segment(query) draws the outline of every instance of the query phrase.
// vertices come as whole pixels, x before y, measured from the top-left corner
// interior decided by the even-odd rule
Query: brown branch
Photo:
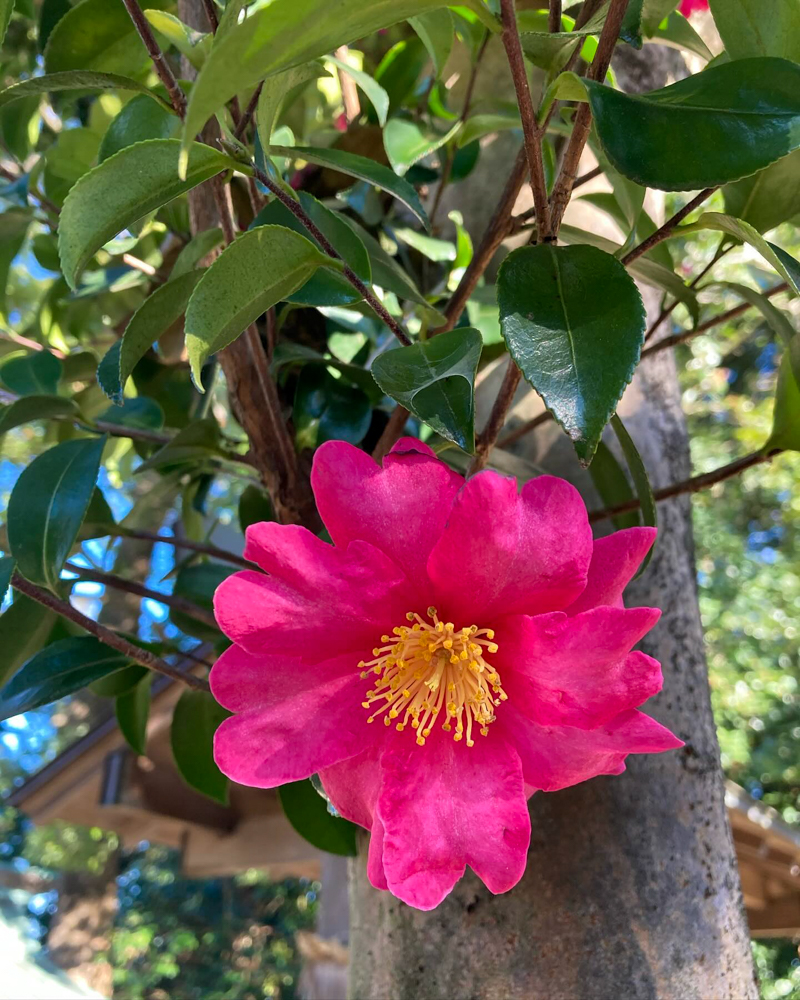
[[[562,26],[562,4],[561,0],[549,0],[549,6],[548,29],[550,33],[557,33],[561,32]]]
[[[714,266],[723,256],[733,248],[734,244],[729,244],[723,250],[723,243],[726,241],[724,235],[715,253],[712,258],[693,279],[688,287],[692,288],[696,287],[702,279]],[[672,313],[680,303],[680,299],[674,299],[670,305],[662,309],[658,316],[653,322],[645,334],[645,343],[647,343],[657,331],[662,324]]]
[[[153,62],[156,73],[167,91],[174,110],[182,120],[185,116],[187,103],[186,97],[157,41],[149,24],[137,0],[122,0],[129,15]]]
[[[410,411],[398,403],[392,412],[386,425],[372,453],[372,458],[380,463],[396,442],[402,435]]]
[[[513,444],[532,430],[553,418],[550,411],[546,410],[520,425],[513,430],[499,438],[496,445],[501,448],[505,448]]]
[[[182,671],[145,649],[140,648],[119,635],[84,615],[68,602],[59,599],[15,573],[12,579],[12,586],[24,595],[76,624],[127,658],[171,679],[180,682],[193,689],[206,691],[210,688],[207,682]]]
[[[735,476],[747,469],[756,465],[769,462],[777,455],[782,453],[782,448],[768,453],[761,451],[750,454],[710,472],[702,474],[654,491],[654,499],[658,502],[688,493],[696,493]],[[590,512],[589,521],[593,523],[619,514],[638,509],[640,505],[639,499],[633,498],[625,502],[606,509]]]
[[[80,579],[99,583],[117,590],[160,603],[189,616],[212,627],[217,629],[217,623],[212,613],[207,611],[190,601],[175,594],[166,594],[150,589],[135,581],[127,580],[120,577],[90,568],[83,567],[73,563],[67,562],[64,567],[68,571],[77,575]]]
[[[409,346],[412,342],[398,322],[391,316],[372,290],[356,275],[298,202],[291,197],[262,170],[254,163],[252,167],[255,176],[303,225],[316,240],[327,255],[343,263],[342,274],[404,346]]]
[[[213,0],[203,0],[203,4],[205,11],[212,33],[216,34],[219,24],[219,20],[216,8]]]
[[[242,138],[255,113],[260,97],[264,85],[262,80],[256,88],[239,121],[234,130],[234,136],[238,139]]]
[[[195,552],[248,569],[253,569],[253,563],[243,557],[209,544],[198,543],[188,539],[133,529],[119,529],[109,533],[113,536],[167,544],[177,548],[184,549]]]
[[[705,189],[698,194],[654,232],[622,258],[621,262],[626,266],[634,261],[658,244],[671,236],[675,228],[695,209],[712,194],[717,190],[718,186],[714,186]]]
[[[361,107],[357,87],[353,77],[341,68],[337,66],[337,76],[341,90],[346,122],[350,124],[358,118],[361,113]],[[335,57],[348,66],[348,45],[341,45],[334,52]]]
[[[487,422],[476,443],[475,455],[468,474],[471,475],[479,471],[485,466],[490,452],[496,441],[505,421],[507,412],[511,405],[522,376],[513,359],[509,357],[508,364],[504,379]]]
[[[542,152],[542,132],[539,127],[533,103],[517,25],[514,0],[500,0],[502,31],[502,38],[514,85],[522,126],[537,221],[537,231],[539,238],[547,239],[550,233],[550,213]]]

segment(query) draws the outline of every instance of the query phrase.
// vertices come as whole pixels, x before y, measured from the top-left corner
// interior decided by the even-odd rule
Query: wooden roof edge
[[[786,842],[787,848],[793,851],[800,851],[800,829],[792,826],[783,820],[777,810],[752,797],[746,790],[729,779],[725,781],[725,804],[728,810],[741,814],[753,825],[759,827],[764,834]]]

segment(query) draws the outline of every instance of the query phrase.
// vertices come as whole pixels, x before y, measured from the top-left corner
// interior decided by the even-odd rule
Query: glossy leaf
[[[371,423],[372,408],[366,393],[333,377],[321,366],[307,365],[301,372],[295,391],[293,414],[297,444],[299,448],[313,448],[328,440],[342,439],[356,445],[363,439]]]
[[[10,405],[0,408],[0,435],[4,434],[15,427],[37,420],[45,420],[60,417],[77,415],[78,408],[72,400],[52,395],[31,395],[20,399]]]
[[[185,121],[184,143],[187,149],[194,136],[211,116],[237,93],[257,84],[261,80],[324,55],[338,47],[404,20],[446,6],[441,0],[373,0],[366,4],[361,0],[343,0],[335,4],[320,5],[317,0],[274,0],[268,6],[257,10],[217,40],[192,89]],[[494,28],[496,23],[486,7],[478,0],[469,0],[465,5],[477,12]]]
[[[796,374],[800,369],[800,335],[796,335],[785,351],[779,369],[777,382],[771,434],[763,449],[767,454],[776,450],[800,451],[800,386]]]
[[[373,160],[343,150],[273,145],[270,152],[275,155],[302,159],[314,164],[330,168],[371,184],[390,194],[406,206],[427,229],[428,220],[420,199],[412,185],[385,166]]]
[[[408,19],[409,23],[425,46],[433,62],[435,78],[441,77],[451,52],[455,38],[455,26],[452,14],[447,8],[441,8]]]
[[[611,449],[601,440],[598,445],[589,469],[593,484],[599,495],[604,507],[612,507],[632,500],[634,495],[625,472]],[[640,518],[636,510],[617,515],[612,518],[615,530],[619,530],[640,524]]]
[[[367,97],[372,105],[377,117],[379,125],[383,127],[386,123],[389,107],[389,96],[383,87],[370,75],[335,57],[329,55],[326,59],[351,78]]]
[[[208,146],[198,143],[192,144],[187,179],[182,181],[177,178],[177,160],[180,144],[178,139],[155,139],[128,146],[82,176],[72,188],[64,203],[59,226],[59,249],[64,277],[71,288],[75,288],[80,273],[96,251],[114,236],[144,216],[218,173],[235,165],[227,156]]]
[[[175,578],[174,594],[190,601],[207,612],[213,613],[213,595],[219,585],[235,571],[231,566],[213,562],[206,562],[182,566]],[[189,635],[211,642],[220,640],[219,630],[186,614],[172,609],[170,613],[170,618],[176,626]]]
[[[194,379],[199,389],[202,366],[209,357],[235,340],[245,328],[269,308],[305,284],[317,268],[327,266],[336,269],[336,262],[319,251],[310,240],[281,226],[261,226],[240,235],[203,274],[189,301],[185,319],[186,345]]]
[[[228,803],[228,779],[218,768],[213,757],[213,739],[217,728],[230,714],[215,701],[211,694],[203,691],[186,691],[181,696],[174,710],[171,731],[171,743],[174,760],[182,777],[191,788],[224,805]]]
[[[131,691],[148,675],[149,671],[144,667],[138,664],[130,664],[92,683],[90,688],[94,694],[103,697],[115,698]]]
[[[251,484],[245,487],[239,499],[238,506],[238,518],[241,531],[245,532],[246,528],[253,524],[268,521],[273,521],[277,520],[272,502],[269,496],[257,486]]]
[[[117,696],[115,704],[115,712],[120,731],[128,744],[137,754],[145,756],[147,747],[147,729],[150,707],[152,678],[146,675],[131,689]]]
[[[42,350],[17,358],[12,358],[0,367],[0,378],[7,388],[23,397],[37,395],[55,395],[62,372],[62,362],[50,351]]]
[[[447,143],[457,134],[461,127],[460,120],[445,134],[422,128],[416,123],[405,119],[394,118],[389,121],[384,130],[384,145],[389,161],[397,174],[403,175],[415,164]]]
[[[676,11],[670,14],[663,23],[659,24],[649,35],[652,41],[683,51],[688,51],[707,61],[713,59],[713,54],[704,41],[685,16]]]
[[[24,663],[42,648],[56,623],[57,617],[55,613],[22,594],[15,593],[13,602],[0,616],[0,649],[4,650],[0,663],[0,684],[4,683],[20,669]]]
[[[793,0],[770,0],[766,6],[764,0],[710,0],[711,12],[730,59],[737,60],[758,56],[776,56],[800,62],[800,6]]]
[[[291,825],[301,836],[315,847],[328,853],[353,857],[357,854],[356,839],[356,825],[330,813],[325,799],[316,790],[309,779],[288,783],[278,787],[278,794],[285,814]]]
[[[126,657],[102,643],[93,636],[78,636],[55,641],[31,657],[0,691],[0,721],[67,697],[127,664]]]
[[[112,406],[100,414],[98,418],[103,424],[110,424],[125,427],[152,430],[159,430],[164,426],[165,420],[164,411],[157,401],[144,396],[138,396],[134,398],[125,399],[121,405]]]
[[[725,186],[723,190],[726,214],[742,220],[753,226],[758,232],[763,233],[784,222],[791,220],[800,213],[800,149],[752,176]]]
[[[552,73],[562,67],[587,36],[600,34],[609,8],[604,2],[581,29],[549,33],[548,28],[548,18],[545,10],[519,10],[517,18],[521,43],[524,53],[533,64]],[[572,19],[562,19],[565,26],[572,24]]]
[[[31,217],[29,212],[25,210],[11,210],[0,214],[0,315],[6,315],[6,292],[9,270],[14,259],[21,249],[31,222]]]
[[[141,95],[137,95],[125,105],[111,122],[102,139],[98,154],[98,162],[101,163],[121,150],[136,143],[153,139],[165,139],[175,137],[180,128],[180,120],[175,114]]]
[[[117,533],[117,526],[110,508],[100,488],[96,487],[93,492],[85,515],[77,536],[78,541],[108,536]]]
[[[611,425],[616,435],[629,469],[640,505],[643,524],[647,526],[657,527],[657,513],[655,501],[645,466],[633,441],[619,416],[615,414],[611,419]],[[650,548],[636,575],[640,577],[650,563],[654,549]]]
[[[108,363],[102,363],[98,372],[98,379],[102,389],[114,402],[121,405],[126,382],[136,365],[151,347],[185,312],[192,293],[203,276],[203,271],[191,270],[159,286],[144,302],[132,316],[119,343],[114,344],[106,356]]]
[[[172,119],[176,117],[170,105],[159,95],[140,82],[118,74],[97,72],[76,69],[63,72],[52,73],[24,80],[11,86],[0,92],[0,108],[23,98],[64,91],[89,90],[114,90],[138,92],[168,111]]]
[[[385,392],[431,426],[434,430],[466,451],[472,452],[474,448],[474,383],[482,347],[482,338],[479,331],[471,328],[458,328],[427,340],[383,353],[372,364],[372,375]]]
[[[552,247],[545,245],[520,248],[506,257],[498,276],[498,299],[502,332],[512,357],[573,441],[579,458],[588,465],[603,431],[638,363],[645,331],[645,311],[637,288],[619,260],[590,246]]]
[[[593,81],[586,81],[594,120],[603,148],[617,171],[642,185],[664,190],[692,190],[731,182],[755,173],[800,147],[800,66],[783,59],[761,58],[720,64],[659,90],[639,95],[628,95]]]
[[[9,545],[22,575],[35,584],[43,585],[55,592],[58,586],[61,569],[74,543],[94,490],[105,438],[66,441],[41,454],[23,471],[13,489],[8,506],[7,526]]]
[[[185,24],[177,17],[167,11],[145,10],[145,16],[153,28],[181,53],[196,70],[201,69],[213,40],[211,33],[198,31]]]

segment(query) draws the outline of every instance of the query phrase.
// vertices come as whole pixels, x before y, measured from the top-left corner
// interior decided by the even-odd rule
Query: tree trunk
[[[659,505],[660,538],[650,568],[628,589],[627,603],[661,607],[664,617],[640,647],[663,663],[665,691],[645,708],[687,742],[682,751],[631,758],[622,776],[600,778],[557,793],[535,795],[531,801],[532,837],[526,876],[508,895],[492,896],[470,872],[437,910],[423,914],[368,885],[364,850],[351,866],[351,996],[357,1000],[373,998],[501,998],[505,1000],[635,1000],[745,1000],[757,997],[735,854],[725,813],[722,776],[710,702],[695,581],[690,500],[682,497]],[[666,485],[689,475],[689,449],[673,358],[664,352],[644,363],[619,409],[639,447],[655,485]],[[581,475],[563,435],[552,425],[540,429],[513,449],[549,471],[577,480]],[[643,83],[642,59],[638,76],[627,67],[628,77],[643,90],[663,81]],[[648,46],[647,74],[659,63],[652,46]],[[502,371],[485,386],[490,401]],[[482,193],[496,186],[484,175]]]

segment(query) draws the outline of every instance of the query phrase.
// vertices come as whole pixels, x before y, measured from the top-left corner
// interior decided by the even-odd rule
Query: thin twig
[[[253,163],[252,168],[255,176],[303,225],[316,240],[327,255],[343,263],[342,274],[376,313],[402,344],[406,346],[411,345],[411,340],[397,321],[391,316],[372,290],[357,276],[301,206],[278,185],[257,165]]]
[[[402,435],[410,411],[400,404],[396,405],[372,453],[372,458],[380,463],[396,442]]]
[[[522,376],[513,359],[509,357],[507,368],[503,382],[493,405],[492,410],[485,426],[478,438],[474,457],[468,474],[471,475],[481,470],[485,465],[490,452],[496,441],[505,421],[506,415],[511,405]]]
[[[756,465],[769,462],[777,455],[782,453],[782,448],[768,453],[761,451],[747,455],[715,470],[682,481],[654,491],[654,499],[658,502],[688,493],[696,493],[735,476],[747,469]],[[636,497],[625,502],[602,510],[590,512],[588,520],[592,523],[640,508],[640,502]]]
[[[195,552],[248,569],[253,569],[253,563],[243,557],[209,544],[198,543],[188,539],[133,529],[120,529],[109,533],[113,536],[167,544],[179,548]]]
[[[735,244],[731,243],[723,248],[726,236],[723,236],[717,250],[712,258],[693,279],[689,285],[690,289],[696,287],[702,279],[715,265],[724,255],[732,249]],[[645,335],[645,343],[647,343],[658,330],[662,324],[672,313],[680,303],[680,299],[675,298],[669,306],[664,307],[648,329]]]
[[[549,0],[549,6],[548,29],[550,33],[559,33],[562,29],[562,4],[561,0]]]
[[[196,690],[209,691],[208,682],[180,670],[149,651],[138,647],[121,636],[84,615],[68,602],[59,599],[23,578],[19,573],[15,573],[12,579],[12,586],[21,593],[66,619],[71,621],[129,659]]]
[[[256,110],[264,84],[262,80],[256,88],[239,121],[234,130],[234,135],[236,139],[241,139],[250,123]]]
[[[717,190],[718,186],[714,186],[705,189],[692,199],[654,232],[622,258],[622,263],[626,266],[672,235],[675,228],[704,201]]]
[[[542,151],[542,135],[533,103],[517,25],[514,0],[500,0],[502,31],[502,38],[514,85],[522,125],[525,149],[529,168],[539,237],[547,239],[550,232],[550,214]]]
[[[205,11],[212,33],[216,33],[219,25],[219,20],[216,8],[213,0],[203,0],[203,4]]]
[[[553,418],[550,411],[546,410],[520,425],[513,430],[499,438],[496,445],[501,448],[508,447],[537,427]]]
[[[157,269],[153,266],[128,253],[122,254],[122,260],[130,267],[141,272],[149,277],[154,277],[157,273]]]
[[[214,628],[218,626],[212,613],[207,611],[190,601],[175,594],[166,594],[150,589],[135,581],[127,580],[108,573],[67,562],[64,566],[65,570],[75,574],[81,579],[102,584],[116,590],[128,593],[166,605],[174,610],[187,615]]]
[[[153,62],[156,73],[167,91],[174,110],[182,120],[185,116],[187,104],[186,97],[157,41],[149,23],[146,18],[137,0],[122,0],[129,15]]]

